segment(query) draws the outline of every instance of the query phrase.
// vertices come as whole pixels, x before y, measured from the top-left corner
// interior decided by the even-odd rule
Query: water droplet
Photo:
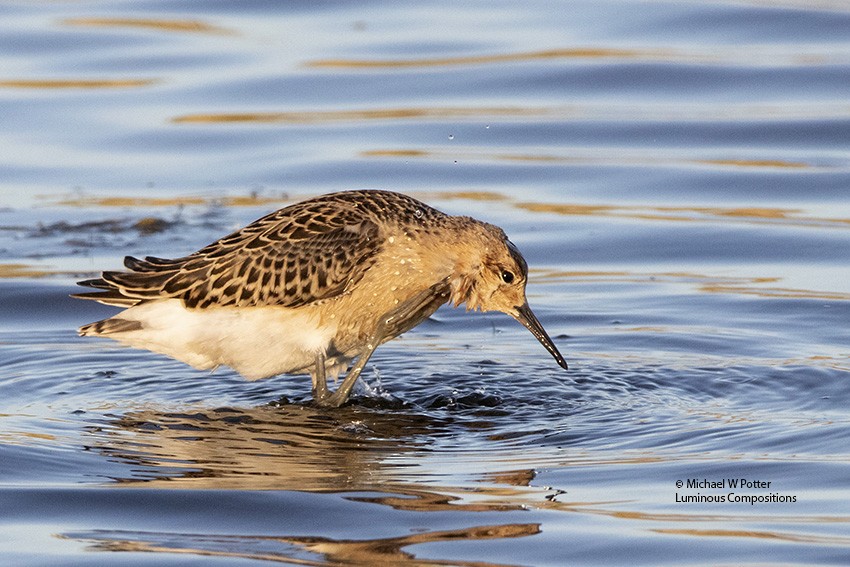
[[[489,124],[485,126],[485,129],[490,129],[490,125]]]
[[[414,213],[414,214],[417,218],[421,218],[423,215],[423,213],[421,209],[416,209]]]
[[[454,139],[454,135],[453,134],[449,134],[448,137],[449,140],[453,140]]]

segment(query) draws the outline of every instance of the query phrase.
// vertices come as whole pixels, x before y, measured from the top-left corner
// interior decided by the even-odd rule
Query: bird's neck
[[[467,310],[475,310],[481,308],[476,291],[476,283],[480,276],[482,266],[487,250],[487,236],[486,225],[468,217],[452,217],[455,224],[455,229],[452,233],[454,242],[446,246],[447,260],[451,268],[450,285],[451,294],[450,301],[456,307],[466,303]]]

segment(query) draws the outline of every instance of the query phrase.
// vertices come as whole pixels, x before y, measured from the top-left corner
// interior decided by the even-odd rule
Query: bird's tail
[[[111,318],[91,323],[83,326],[78,329],[79,336],[101,336],[140,330],[143,324],[139,321],[116,318]]]

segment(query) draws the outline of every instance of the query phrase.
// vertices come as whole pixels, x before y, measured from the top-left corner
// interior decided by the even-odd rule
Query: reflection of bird
[[[228,365],[250,380],[285,373],[311,373],[316,402],[336,407],[345,402],[368,359],[379,345],[416,326],[449,300],[456,306],[466,302],[467,309],[498,310],[513,316],[531,331],[564,369],[566,362],[528,306],[525,295],[527,263],[501,229],[465,216],[448,216],[406,195],[382,191],[349,191],[317,197],[278,210],[188,256],[173,259],[125,257],[128,271],[107,271],[99,278],[79,283],[100,290],[74,296],[126,308],[116,316],[81,327],[82,336],[105,336],[131,346],[162,353],[203,370]],[[337,375],[357,359],[334,394],[326,388],[326,375]]]

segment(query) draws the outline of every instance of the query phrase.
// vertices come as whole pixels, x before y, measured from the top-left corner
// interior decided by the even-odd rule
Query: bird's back
[[[395,192],[362,190],[336,193],[308,200],[280,209],[213,243],[190,255],[174,259],[165,259],[150,256],[140,259],[129,256],[123,262],[128,271],[106,271],[98,278],[79,283],[98,290],[74,296],[122,307],[128,307],[146,301],[173,298],[182,300],[188,308],[233,306],[242,307],[274,305],[296,307],[336,296],[357,283],[370,268],[383,245],[387,228],[407,224],[421,231],[442,224],[447,216],[413,198]]]

